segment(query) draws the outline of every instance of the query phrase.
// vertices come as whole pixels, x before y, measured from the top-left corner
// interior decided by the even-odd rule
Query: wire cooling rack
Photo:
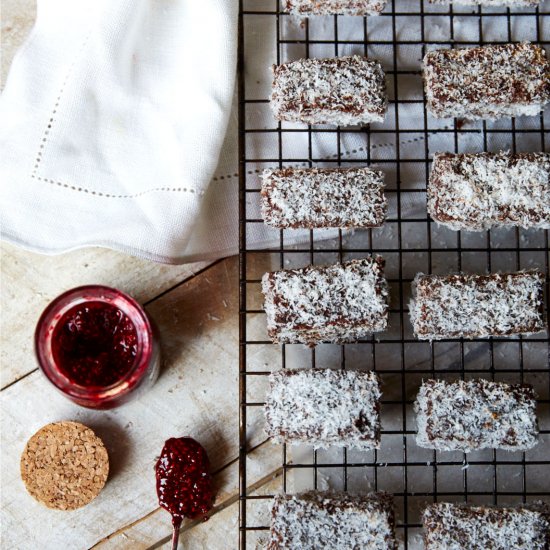
[[[279,491],[295,492],[309,488],[351,491],[384,490],[394,494],[398,538],[405,549],[422,548],[420,512],[431,501],[452,501],[504,505],[540,500],[550,502],[550,394],[549,335],[503,339],[445,340],[431,344],[414,339],[408,315],[411,282],[417,271],[440,274],[459,271],[479,273],[537,267],[549,273],[549,231],[502,229],[477,233],[455,232],[435,225],[426,215],[425,187],[434,151],[547,151],[548,114],[502,121],[467,123],[457,120],[434,120],[426,113],[420,73],[420,60],[428,49],[530,40],[547,48],[550,41],[550,14],[547,1],[537,9],[484,8],[432,5],[426,0],[391,0],[379,18],[328,16],[300,20],[283,13],[277,0],[241,0],[240,19],[239,140],[240,166],[240,549],[261,547],[268,535],[270,498]],[[342,261],[374,252],[384,256],[391,293],[390,330],[354,344],[317,346],[313,351],[300,345],[274,345],[267,339],[260,287],[261,274],[269,270]],[[263,432],[263,405],[269,372],[282,368],[306,368],[316,367],[376,370],[383,383],[381,449],[367,453],[340,449],[316,452],[307,446],[289,447],[271,445]],[[414,438],[416,428],[412,404],[423,378],[480,378],[533,384],[539,396],[540,444],[526,454],[487,450],[473,453],[438,452],[417,448]],[[385,172],[390,210],[384,227],[359,231],[269,231],[263,227],[259,212],[259,173],[266,167],[301,166],[348,166],[353,165],[375,166]],[[387,76],[390,105],[386,121],[359,129],[277,123],[269,113],[270,65],[305,57],[330,57],[358,53],[380,60]],[[267,231],[271,246],[263,250],[255,244],[258,231]]]

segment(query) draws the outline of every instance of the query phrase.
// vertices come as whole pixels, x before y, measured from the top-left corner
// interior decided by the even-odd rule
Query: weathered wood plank
[[[57,256],[44,256],[27,252],[2,242],[0,249],[2,260],[1,326],[0,385],[4,387],[32,371],[36,366],[32,351],[32,335],[37,318],[48,302],[61,292],[75,286],[94,283],[115,286],[128,292],[142,302],[150,299],[203,268],[212,262],[202,262],[178,266],[161,265],[131,257],[114,251],[98,248],[88,248]],[[9,67],[17,50],[30,31],[36,17],[36,0],[4,0],[2,4],[0,41],[2,50],[0,87],[4,86]]]
[[[211,529],[200,529],[202,522],[188,521],[182,525],[181,538],[184,548],[232,548],[237,546],[236,542],[238,537],[237,522],[238,508],[232,505],[238,501],[238,462],[234,462],[214,476],[219,489],[214,510],[207,525],[218,531],[223,530],[225,534],[224,538],[220,538],[218,542],[225,541],[226,546],[207,546],[207,534]],[[161,509],[157,509],[149,515],[111,535],[97,544],[93,549],[106,550],[132,550],[151,548],[160,541],[169,537],[171,528],[168,513]],[[268,440],[250,454],[248,461],[248,485],[253,490],[272,482],[273,478],[281,474],[281,456]],[[226,509],[231,507],[233,513],[227,518]],[[219,523],[218,515],[226,518],[222,524]],[[189,545],[190,540],[194,541],[195,545]]]
[[[1,61],[0,88],[3,89],[11,62],[16,51],[28,34],[35,20],[36,12],[36,0],[3,0],[0,15],[1,28],[0,37],[0,45],[2,52]]]
[[[3,545],[12,548],[36,548],[38,532],[43,549],[66,547],[78,549],[91,546],[106,536],[157,509],[153,469],[155,458],[167,437],[190,434],[205,444],[215,469],[237,458],[238,451],[237,284],[237,259],[233,258],[220,263],[151,304],[149,311],[158,324],[164,339],[165,366],[155,387],[139,400],[109,412],[91,411],[77,407],[56,392],[38,371],[2,391],[2,522]],[[91,426],[105,441],[110,452],[112,467],[110,479],[99,498],[83,509],[72,512],[51,511],[36,503],[25,491],[19,476],[19,459],[27,439],[43,424],[62,419],[74,419]],[[255,433],[261,433],[259,415],[251,429]]]
[[[33,333],[39,316],[48,303],[63,291],[85,284],[103,284],[116,287],[127,292],[142,302],[149,300],[206,267],[209,263],[203,262],[178,266],[161,265],[131,257],[111,250],[94,248],[75,251],[59,256],[44,256],[22,250],[2,242],[0,246],[2,282],[0,297],[1,316],[0,321],[0,386],[5,387],[37,368],[33,350]]]
[[[234,503],[207,522],[196,526],[182,534],[179,547],[183,550],[231,550],[237,548],[238,519],[238,503]],[[269,525],[269,512],[271,501],[270,499],[254,501],[248,512],[250,520],[256,525]],[[246,550],[263,550],[266,546],[268,531],[248,531],[247,536]],[[258,495],[274,494],[281,490],[281,478],[279,477],[266,483],[250,494]],[[170,550],[170,545],[168,541],[161,541],[148,547],[148,550]],[[139,547],[129,546],[133,549]]]
[[[105,249],[90,248],[52,257],[34,254],[3,243],[0,247],[2,262],[0,372],[1,386],[10,386],[1,393],[2,487],[2,546],[17,548],[87,548],[97,543],[100,548],[169,548],[163,541],[169,534],[169,516],[157,507],[153,468],[156,455],[167,437],[187,434],[196,437],[207,447],[215,468],[221,469],[217,476],[219,487],[216,513],[208,523],[188,527],[181,538],[185,548],[236,548],[238,504],[237,463],[238,444],[237,381],[237,259],[226,261],[176,288],[172,288],[207,266],[207,262],[178,266],[157,265]],[[159,325],[164,338],[166,365],[157,386],[139,401],[112,412],[94,412],[76,407],[55,392],[36,369],[32,346],[32,336],[37,318],[49,301],[67,288],[90,283],[106,284],[127,291],[143,303],[162,296],[147,308]],[[77,419],[92,426],[105,441],[110,451],[111,475],[105,490],[95,502],[80,511],[64,513],[44,509],[27,494],[19,477],[19,457],[28,437],[45,423],[62,419]],[[8,68],[15,52],[34,23],[36,0],[7,0],[2,4],[1,23],[2,64],[0,88],[4,85]],[[255,453],[248,465],[249,483],[263,483],[270,469],[280,463],[280,454],[268,443]],[[249,353],[250,368],[267,369],[277,354],[270,347]],[[250,412],[248,426],[252,445],[263,440],[261,408]],[[264,379],[249,383],[249,397],[262,400]],[[250,274],[262,272],[272,267],[268,258],[251,262]]]

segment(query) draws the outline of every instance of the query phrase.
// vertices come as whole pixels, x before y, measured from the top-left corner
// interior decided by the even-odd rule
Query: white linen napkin
[[[2,238],[38,252],[55,253],[87,245],[105,246],[157,261],[178,263],[223,257],[238,252],[238,177],[236,100],[233,93],[237,45],[237,0],[81,0],[39,0],[37,25],[13,63],[0,104],[0,214]],[[396,148],[396,121],[395,107],[391,106],[385,121],[371,125],[371,134],[342,132],[338,141],[333,134],[312,132],[312,158],[319,159],[366,159],[385,172],[388,190],[396,187]],[[271,87],[271,65],[277,62],[276,27],[280,18],[260,14],[274,7],[265,0],[247,0],[248,9],[257,9],[257,15],[245,17],[245,99],[268,99]],[[384,69],[419,71],[422,55],[419,0],[400,0],[400,10],[411,16],[395,18],[397,40],[405,42],[398,48],[396,68],[391,44],[368,45],[368,56],[380,60]],[[267,103],[246,104],[246,127],[269,132],[246,133],[246,156],[257,160],[245,164],[247,189],[259,188],[259,175],[279,153],[277,126]],[[407,163],[407,159],[425,156],[423,104],[399,104],[400,141],[401,190],[425,188],[426,178],[424,165]],[[485,41],[536,40],[536,16],[533,10],[520,10],[533,15],[512,18],[511,33],[500,17],[484,16],[483,37]],[[282,62],[306,56],[304,24],[300,18],[284,17],[280,19],[280,37],[291,42],[280,46]],[[364,18],[338,17],[339,55],[364,54]],[[284,165],[308,166],[309,146],[307,132],[283,132]],[[453,121],[428,118],[428,148],[430,156],[437,151],[454,151]],[[437,14],[449,7],[425,4],[431,14],[424,37],[430,49],[451,38],[450,18]],[[261,223],[247,224],[247,248],[261,248],[280,245],[280,232]],[[476,45],[481,27],[469,17],[454,16],[453,39]],[[404,193],[399,200],[402,218],[426,217],[425,195]],[[484,148],[482,122],[466,122],[463,128],[480,130],[460,135],[459,151],[479,151]],[[311,17],[308,30],[311,39],[334,39],[334,17]],[[393,21],[388,17],[368,17],[368,40],[387,40]],[[399,99],[423,98],[420,75],[399,78]],[[488,150],[511,149],[514,143],[510,132],[488,134]],[[517,150],[540,150],[540,133],[525,133],[518,137]],[[334,44],[319,42],[310,47],[310,57],[335,57]],[[309,240],[309,231],[284,230],[284,246]],[[247,218],[260,218],[258,193],[247,193]],[[516,128],[538,127],[538,116],[516,119]],[[315,241],[336,236],[335,230],[314,230]],[[487,123],[488,128],[512,128],[510,119]],[[397,217],[397,196],[391,192],[389,218]],[[375,233],[394,236],[395,224],[387,224]],[[549,33],[550,18],[541,18],[542,37]],[[476,6],[455,7],[455,13],[477,11]],[[391,99],[395,98],[393,76],[387,76]],[[305,125],[282,123],[283,130]]]
[[[68,0],[40,0],[35,28],[14,60],[0,103],[0,159],[1,179],[0,214],[4,239],[37,251],[53,253],[88,245],[107,246],[166,263],[191,259],[195,256],[218,251],[192,242],[202,208],[209,203],[204,198],[217,165],[231,110],[236,70],[238,0],[90,0],[75,2]]]

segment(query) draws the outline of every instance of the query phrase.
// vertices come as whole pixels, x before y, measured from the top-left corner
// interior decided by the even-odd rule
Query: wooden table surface
[[[2,548],[32,549],[89,548],[143,549],[168,547],[171,527],[169,514],[157,506],[153,466],[166,438],[173,436],[191,435],[203,443],[211,458],[219,494],[212,516],[207,523],[187,522],[182,528],[180,547],[188,549],[228,549],[237,547],[238,513],[238,263],[235,257],[211,263],[198,263],[181,266],[166,266],[136,259],[105,249],[90,248],[52,257],[37,255],[2,243],[1,248],[1,387],[2,412],[1,425],[1,544]],[[37,319],[44,307],[61,292],[76,286],[89,283],[107,284],[127,292],[146,305],[147,310],[159,326],[162,337],[164,366],[155,387],[139,400],[108,412],[96,412],[78,407],[59,395],[38,370],[32,347],[32,337]],[[44,424],[61,420],[75,420],[91,426],[106,443],[111,459],[111,475],[99,497],[86,507],[72,512],[52,511],[42,506],[27,494],[19,475],[20,456],[29,437]],[[2,7],[2,85],[15,50],[25,37],[35,18],[35,0],[4,0]],[[250,469],[249,484],[260,487],[272,478]],[[265,454],[262,464],[270,461],[269,445],[262,445],[256,452]],[[278,457],[272,457],[274,472]]]

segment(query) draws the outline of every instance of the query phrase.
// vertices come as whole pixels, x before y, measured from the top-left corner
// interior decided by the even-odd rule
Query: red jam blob
[[[54,360],[58,367],[71,382],[86,387],[106,387],[116,383],[123,379],[134,365],[137,352],[137,332],[135,326],[125,313],[112,304],[101,301],[90,301],[74,306],[65,313],[55,327],[52,336],[52,352]]]
[[[180,524],[184,517],[191,518],[204,517],[212,508],[215,496],[210,471],[210,465],[206,451],[197,441],[188,437],[171,438],[166,441],[161,454],[156,464],[156,481],[159,504],[172,515],[172,522],[175,526]]]

